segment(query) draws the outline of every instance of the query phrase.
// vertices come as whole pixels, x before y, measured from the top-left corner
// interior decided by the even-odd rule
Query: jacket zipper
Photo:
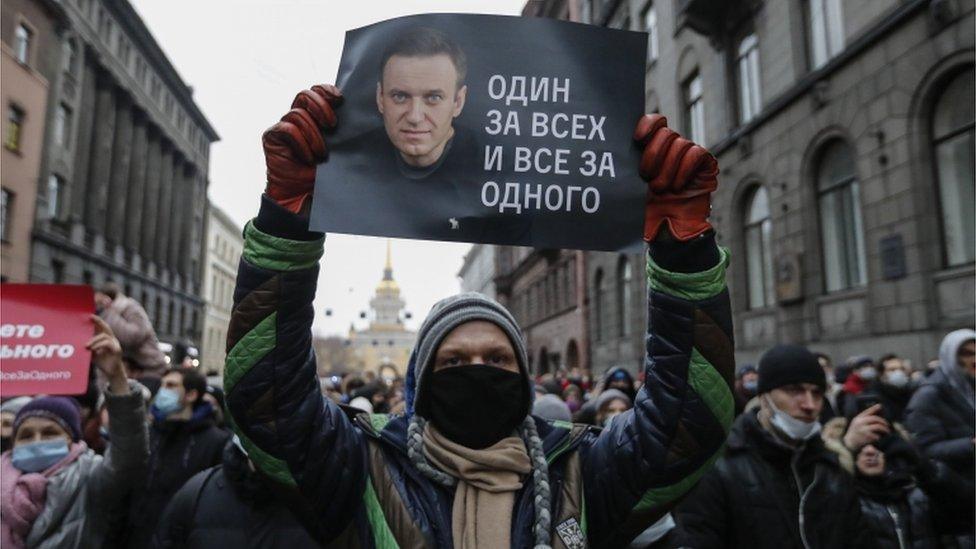
[[[802,494],[799,502],[798,511],[798,524],[801,541],[804,549],[811,549],[805,534],[804,523],[804,505],[807,497],[816,483],[818,478],[818,468],[814,465],[814,477],[811,483],[806,490],[803,490],[799,473],[797,467],[797,463],[802,449],[795,452],[791,461],[791,468],[798,493]]]
[[[904,535],[902,531],[901,527],[898,521],[898,512],[890,505],[886,505],[886,509],[894,524],[899,547],[900,549],[904,549],[907,547],[905,543]]]

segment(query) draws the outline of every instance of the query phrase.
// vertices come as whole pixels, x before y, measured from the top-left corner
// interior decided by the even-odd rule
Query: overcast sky
[[[434,12],[486,13],[516,15],[520,12],[525,0],[416,0],[339,2],[335,1],[177,0],[130,0],[185,81],[194,88],[195,100],[222,138],[211,147],[209,198],[241,225],[255,214],[264,185],[264,164],[260,141],[261,133],[287,111],[296,92],[314,83],[335,81],[345,31],[401,15]],[[315,332],[320,335],[345,332],[354,320],[358,328],[366,325],[359,318],[380,279],[385,257],[385,239],[342,235],[328,235],[315,305],[316,313]],[[460,290],[456,275],[469,245],[394,239],[392,246],[394,273],[413,318],[407,326],[415,329],[435,301]],[[324,315],[326,308],[333,310],[331,318]]]

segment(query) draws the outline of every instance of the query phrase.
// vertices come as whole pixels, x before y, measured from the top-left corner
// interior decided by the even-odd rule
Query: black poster
[[[346,99],[337,110],[338,128],[326,137],[330,150],[328,161],[318,166],[311,228],[318,231],[554,248],[619,250],[641,242],[646,185],[637,174],[640,151],[632,140],[633,128],[643,112],[646,34],[538,18],[479,15],[434,14],[396,18],[346,33],[337,82]]]

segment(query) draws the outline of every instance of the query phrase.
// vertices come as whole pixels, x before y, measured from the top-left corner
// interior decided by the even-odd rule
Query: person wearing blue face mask
[[[13,423],[13,448],[0,456],[0,547],[56,548],[101,547],[106,535],[108,517],[117,510],[128,488],[144,474],[148,454],[144,407],[139,384],[126,380],[120,345],[105,321],[92,316],[97,332],[87,345],[92,352],[92,361],[109,380],[105,398],[111,420],[112,448],[103,456],[98,455],[82,441],[79,406],[71,397],[42,397],[34,399],[20,409]]]
[[[735,410],[736,416],[740,415],[747,407],[750,401],[756,397],[758,386],[758,372],[755,364],[745,364],[738,367],[736,371],[736,379],[733,391],[735,399]]]
[[[126,523],[126,535],[125,546],[135,548],[149,547],[159,519],[169,501],[185,482],[199,472],[221,463],[224,447],[231,434],[217,427],[214,407],[203,398],[207,391],[206,378],[194,368],[177,368],[171,370],[162,377],[160,387],[151,404],[150,456],[148,473],[143,484],[134,491]]]

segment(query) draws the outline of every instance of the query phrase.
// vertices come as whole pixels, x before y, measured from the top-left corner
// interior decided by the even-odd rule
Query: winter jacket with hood
[[[109,324],[122,347],[124,357],[132,364],[136,377],[141,377],[146,375],[161,376],[165,374],[166,366],[164,355],[160,350],[157,336],[145,310],[135,299],[119,294],[99,315]]]
[[[234,443],[228,443],[224,448],[222,464],[196,474],[171,499],[159,523],[153,545],[156,549],[209,549],[217,547],[231,547],[235,549],[301,549],[318,547],[317,543],[304,528],[289,508],[288,504],[276,494],[274,482],[252,468],[246,456]]]
[[[930,375],[916,391],[909,403],[906,413],[905,425],[915,438],[915,442],[929,457],[942,461],[969,481],[972,492],[974,477],[974,446],[973,439],[976,435],[976,409],[974,405],[974,391],[972,383],[958,366],[957,355],[959,349],[966,341],[976,339],[976,330],[958,330],[947,334],[940,347],[938,369]]]
[[[306,230],[307,222],[287,212],[265,197],[258,217],[245,227],[245,248],[240,265],[228,340],[228,353],[224,381],[230,421],[253,462],[265,473],[307,500],[313,510],[311,527],[317,538],[338,547],[453,547],[451,522],[454,491],[433,482],[415,467],[407,453],[408,416],[359,413],[351,418],[319,392],[311,340],[312,307],[324,237]],[[649,285],[646,383],[636,398],[635,406],[602,432],[588,427],[534,419],[548,467],[552,547],[622,546],[665,514],[714,462],[734,416],[730,385],[734,371],[730,307],[724,276],[729,257],[723,249],[719,263],[705,271],[685,274],[665,270],[651,257],[648,262]],[[536,521],[531,481],[515,495],[510,539],[513,547],[533,547]],[[412,399],[415,387],[408,387],[407,398]],[[412,362],[407,379],[414,379]]]
[[[112,441],[105,455],[101,456],[89,449],[84,452],[73,462],[48,480],[44,508],[36,518],[25,541],[25,547],[32,549],[101,548],[109,526],[108,520],[114,514],[122,511],[121,505],[128,488],[143,477],[148,457],[148,451],[144,404],[141,389],[134,383],[130,383],[130,393],[125,395],[106,394],[106,403],[111,419],[109,428]]]
[[[725,454],[704,477],[687,499],[678,506],[675,514],[678,525],[678,546],[699,549],[735,548],[764,549],[797,548],[806,549],[863,549],[875,547],[862,516],[852,477],[838,465],[836,456],[827,450],[819,437],[815,437],[794,450],[782,445],[760,424],[756,411],[747,411],[737,418],[729,437]]]
[[[150,430],[150,455],[148,471],[141,485],[133,489],[127,527],[127,546],[134,549],[148,547],[160,517],[168,501],[186,481],[197,473],[221,462],[224,446],[230,438],[230,433],[215,426],[211,404],[204,402],[195,407],[192,417],[188,420],[167,420],[154,422]]]

